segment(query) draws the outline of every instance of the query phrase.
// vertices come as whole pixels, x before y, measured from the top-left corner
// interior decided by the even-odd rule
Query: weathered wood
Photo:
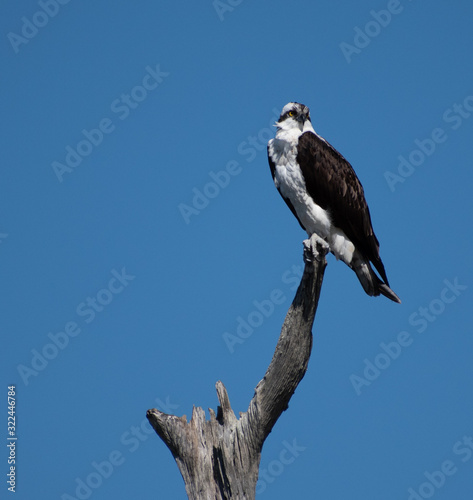
[[[210,408],[210,420],[206,420],[203,409],[194,407],[190,423],[186,418],[166,414],[155,409],[148,410],[147,417],[154,429],[170,450],[175,459],[183,477],[188,497],[192,500],[226,500],[233,499],[254,500],[262,445],[282,412],[287,409],[289,401],[307,369],[312,346],[312,328],[326,265],[327,244],[314,234],[309,240],[304,241],[304,252],[305,268],[298,290],[286,316],[272,360],[263,378],[258,384],[247,411],[237,419],[231,407],[227,392],[222,382],[218,381],[216,386],[219,403],[217,414]]]

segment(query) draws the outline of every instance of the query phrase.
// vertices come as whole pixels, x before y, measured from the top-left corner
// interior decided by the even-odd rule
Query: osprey
[[[347,160],[324,139],[315,132],[311,123],[309,108],[303,104],[292,102],[283,107],[281,115],[276,123],[277,130],[276,137],[268,142],[268,158],[273,180],[279,192],[301,226],[310,236],[315,233],[327,241],[332,253],[354,270],[366,293],[371,296],[383,295],[400,304],[400,298],[390,289],[384,266],[379,254],[379,243],[373,231],[369,209],[364,194],[363,188],[352,167]],[[374,272],[371,263],[377,271],[380,277]]]

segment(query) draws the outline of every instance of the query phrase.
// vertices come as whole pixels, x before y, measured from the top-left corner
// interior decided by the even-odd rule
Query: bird
[[[401,303],[400,299],[390,287],[384,265],[379,254],[379,242],[373,230],[369,208],[365,198],[364,190],[352,166],[340,153],[315,131],[312,125],[309,107],[297,102],[290,102],[283,107],[280,117],[275,124],[277,128],[275,137],[269,140],[267,148],[269,165],[275,186],[302,228],[311,236],[315,233],[327,242],[336,259],[342,261],[354,271],[367,295],[372,296],[382,295],[397,303]]]

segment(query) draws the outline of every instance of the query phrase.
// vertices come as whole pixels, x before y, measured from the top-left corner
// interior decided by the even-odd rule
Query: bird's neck
[[[308,119],[304,124],[303,128],[297,127],[293,127],[287,128],[283,126],[278,128],[276,135],[276,139],[282,140],[291,144],[296,144],[303,133],[307,132],[311,132],[315,134],[315,132],[310,121]]]

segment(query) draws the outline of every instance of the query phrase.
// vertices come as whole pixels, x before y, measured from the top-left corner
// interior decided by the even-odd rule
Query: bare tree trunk
[[[218,380],[216,387],[219,403],[217,414],[210,408],[210,420],[206,421],[203,409],[194,407],[191,421],[187,422],[186,416],[179,417],[166,414],[155,409],[148,410],[147,418],[157,433],[171,451],[183,476],[188,497],[193,500],[254,499],[262,447],[265,440],[282,412],[287,409],[289,401],[307,369],[312,345],[312,328],[326,265],[327,244],[315,235],[304,241],[305,270],[295,297],[285,319],[273,358],[263,378],[258,384],[247,411],[237,419],[231,407],[227,392],[222,382]]]

